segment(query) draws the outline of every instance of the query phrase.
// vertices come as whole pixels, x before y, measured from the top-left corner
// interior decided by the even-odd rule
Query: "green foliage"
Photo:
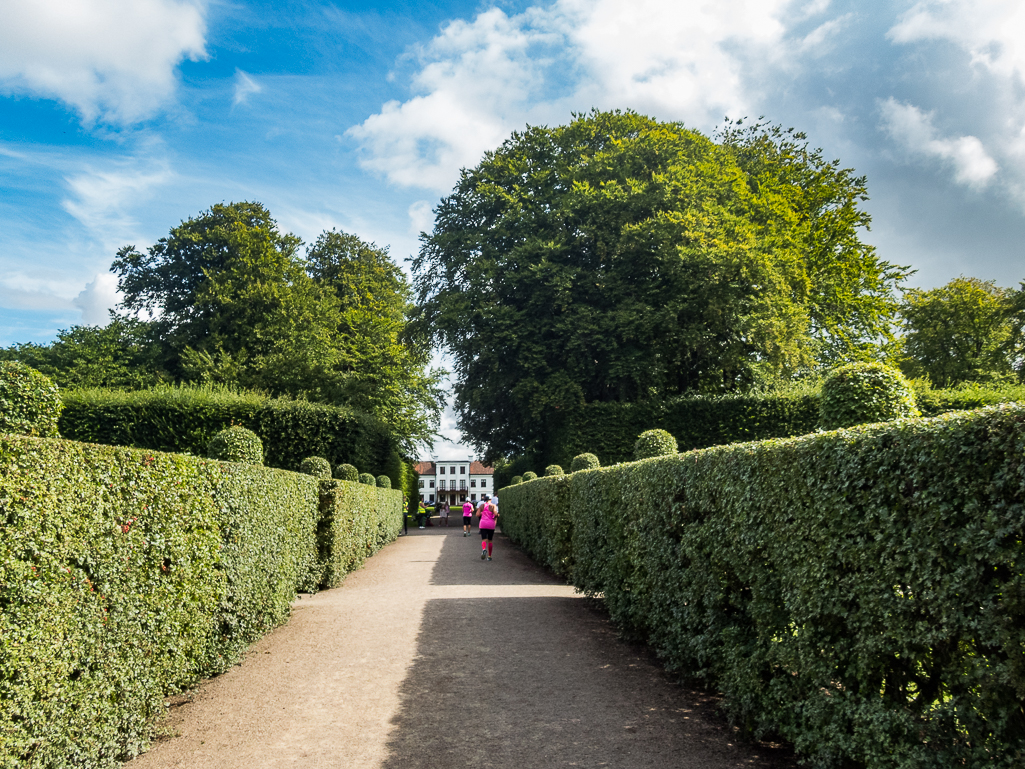
[[[998,381],[1014,377],[1012,343],[1016,333],[1010,316],[1015,292],[997,286],[992,282],[962,276],[939,288],[928,290],[910,289],[905,291],[901,311],[903,331],[901,369],[911,377],[927,377],[935,386],[950,387],[968,381]]]
[[[377,475],[375,481],[377,488],[391,489],[392,487],[391,479],[386,475]]]
[[[321,518],[317,536],[321,547],[321,587],[330,588],[339,586],[347,574],[362,567],[366,559],[386,544],[396,539],[402,527],[403,509],[403,497],[400,491],[344,481],[326,481],[321,484],[320,510]]]
[[[564,472],[561,466],[554,464],[547,466],[545,470],[545,476],[552,476],[563,475]]]
[[[64,407],[57,387],[47,376],[24,364],[12,361],[0,361],[0,433],[7,433],[45,437],[58,436],[58,420]]]
[[[333,464],[347,463],[372,467],[385,467],[389,456],[397,447],[389,427],[374,418],[345,408],[288,399],[274,399],[263,395],[210,386],[181,386],[132,392],[93,390],[65,392],[63,397],[65,408],[60,421],[61,435],[81,441],[203,455],[210,440],[219,431],[234,424],[243,426],[258,434],[264,444],[266,465],[295,471],[303,459],[311,455],[322,456]]]
[[[666,430],[656,428],[644,432],[639,435],[634,445],[633,460],[638,460],[678,453],[677,440]]]
[[[213,459],[259,465],[263,465],[263,445],[256,433],[241,426],[232,426],[219,432],[212,438],[207,447],[207,456]]]
[[[592,469],[600,467],[600,461],[597,456],[592,453],[583,453],[574,457],[571,464],[571,472],[576,472],[582,470]]]
[[[310,475],[318,478],[329,479],[332,477],[331,466],[329,461],[321,457],[312,456],[305,459],[299,464],[298,472]]]
[[[537,478],[537,474],[532,471],[528,471],[522,474],[522,479],[524,482],[533,480]]]
[[[755,734],[781,734],[809,765],[904,769],[945,769],[951,766],[1019,767],[1025,760],[1025,719],[1021,707],[1025,670],[1020,658],[1025,632],[1018,619],[1025,611],[1025,482],[1025,405],[1014,404],[789,439],[722,446],[502,489],[503,530],[543,563],[570,575],[573,584],[588,595],[601,595],[613,619],[627,634],[648,640],[670,668],[703,678],[724,694],[723,706],[732,719]],[[547,514],[569,507],[566,525],[545,524]]]
[[[359,471],[354,465],[344,463],[335,467],[334,474],[334,478],[340,480],[352,482],[359,482]]]
[[[523,476],[517,475],[512,477],[510,481],[509,485],[517,485],[523,482]]]
[[[848,427],[859,424],[919,416],[911,386],[898,370],[878,363],[855,363],[840,367],[830,372],[823,382],[820,400],[820,425],[826,429]]]
[[[412,268],[418,297],[417,328],[435,334],[454,359],[456,408],[460,430],[484,457],[551,453],[550,438],[587,403],[656,402],[690,392],[736,392],[802,372],[817,362],[850,352],[869,357],[886,340],[896,303],[890,294],[905,272],[882,261],[858,238],[870,219],[860,206],[865,197],[864,180],[808,149],[800,135],[758,127],[754,131],[728,130],[718,144],[678,123],[663,123],[632,113],[593,112],[559,128],[527,127],[462,175],[455,188],[437,207],[434,231],[425,236]]]
[[[370,473],[360,473],[358,477],[358,483],[374,486],[376,486],[377,482],[375,476]]]

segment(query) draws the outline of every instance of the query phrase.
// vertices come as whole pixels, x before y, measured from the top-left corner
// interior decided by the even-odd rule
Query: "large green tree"
[[[544,449],[544,440],[582,402],[655,400],[687,391],[732,391],[786,378],[853,350],[867,357],[886,336],[894,302],[890,294],[903,272],[880,260],[857,237],[869,220],[856,206],[864,196],[864,181],[807,149],[799,136],[760,127],[751,131],[732,125],[719,143],[675,123],[663,123],[632,113],[591,113],[559,128],[528,127],[462,174],[454,190],[436,209],[436,224],[413,263],[419,306],[417,322],[451,352],[455,365],[458,424],[477,449],[490,456]]]
[[[903,331],[901,367],[908,376],[928,378],[934,386],[947,387],[970,381],[997,381],[1013,377],[1014,342],[1019,337],[1012,316],[1018,298],[1012,290],[999,287],[993,282],[961,276],[941,287],[929,290],[910,289],[905,292],[901,310]]]

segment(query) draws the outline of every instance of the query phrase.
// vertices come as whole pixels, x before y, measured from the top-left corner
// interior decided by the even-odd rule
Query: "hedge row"
[[[325,587],[337,587],[346,574],[362,567],[366,558],[397,537],[402,527],[405,499],[401,491],[345,481],[321,481],[319,543],[321,556],[320,567],[321,584]]]
[[[633,460],[634,443],[640,433],[653,428],[664,428],[676,438],[681,451],[740,442],[805,435],[819,428],[819,397],[816,390],[802,392],[720,396],[685,396],[654,403],[590,403],[572,416],[556,433],[549,453],[534,462],[539,466],[555,461],[567,467],[573,457],[585,452],[595,453],[605,465]],[[1025,399],[1025,386],[996,387],[970,386],[951,390],[925,390],[916,394],[918,405],[924,416],[934,416],[951,411],[976,408]]]
[[[562,570],[568,551],[571,583],[591,595],[602,595],[613,619],[628,632],[648,640],[672,669],[703,678],[723,692],[730,716],[756,734],[780,734],[814,765],[914,769],[957,766],[1020,767],[1025,758],[1025,405],[1002,406],[781,440],[724,446],[533,481],[501,490],[504,529],[543,562]],[[545,526],[541,519],[568,495],[568,527]]]
[[[396,443],[388,426],[374,418],[343,407],[191,386],[174,387],[170,386],[138,391],[92,389],[63,392],[64,409],[59,422],[60,435],[71,440],[204,456],[208,442],[219,431],[236,423],[255,432],[262,439],[267,465],[296,471],[303,459],[314,455],[327,459],[332,466],[345,463],[354,465],[364,472],[385,473],[391,477],[400,463]],[[395,475],[393,484],[401,483],[401,476]]]
[[[340,559],[318,550],[319,490],[311,476],[254,466],[51,439],[0,436],[0,674],[0,767],[112,767],[146,747],[154,719],[164,712],[164,697],[235,664],[250,643],[286,619],[297,590],[313,590],[325,576],[323,563]],[[381,544],[380,518],[389,514],[400,493],[385,492],[363,501],[365,517],[374,521],[374,535],[363,553]],[[330,583],[341,576],[336,566]]]

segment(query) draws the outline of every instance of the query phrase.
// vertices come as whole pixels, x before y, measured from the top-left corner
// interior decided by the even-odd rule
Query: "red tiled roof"
[[[481,462],[473,461],[470,466],[470,474],[480,474],[493,475],[494,471],[494,467],[485,467]]]
[[[426,461],[416,462],[415,468],[416,472],[421,475],[434,475],[436,474],[434,462]]]
[[[436,463],[431,461],[422,461],[415,464],[416,472],[421,475],[437,475]],[[484,466],[480,461],[473,461],[470,465],[469,473],[473,475],[494,475],[494,468]]]

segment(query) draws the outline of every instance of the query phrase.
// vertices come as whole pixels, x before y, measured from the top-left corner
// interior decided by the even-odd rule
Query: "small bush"
[[[895,419],[920,416],[912,388],[901,372],[885,365],[874,363],[856,363],[838,367],[827,376],[823,383],[819,406],[820,426],[827,430],[849,427],[859,424],[890,421]]]
[[[329,461],[321,457],[308,457],[301,462],[299,468],[299,472],[319,478],[331,479],[331,467]]]
[[[377,481],[374,475],[370,473],[360,473],[358,476],[358,480],[360,483],[372,486],[377,486]]]
[[[641,433],[634,444],[634,461],[660,456],[677,454],[677,441],[668,431],[661,429],[653,429]]]
[[[334,478],[340,480],[352,482],[359,482],[359,472],[357,468],[350,464],[340,464],[334,468]]]
[[[58,387],[47,376],[24,364],[13,361],[0,362],[0,433],[16,434],[43,437],[58,437],[58,422],[63,406]]]
[[[583,470],[599,468],[601,466],[598,457],[591,453],[583,453],[573,458],[571,465],[571,472],[575,472]]]
[[[215,460],[237,462],[246,464],[263,465],[263,446],[258,436],[252,431],[240,426],[234,426],[218,432],[207,446],[207,456]]]
[[[537,474],[532,471],[526,471],[522,476],[522,480],[523,482],[534,480],[538,477]]]
[[[517,485],[523,482],[523,476],[517,475],[512,477],[510,481],[509,485]]]
[[[561,466],[553,464],[546,467],[545,472],[545,476],[560,476],[565,474]]]
[[[380,488],[388,489],[392,488],[391,480],[387,475],[383,475],[383,474],[376,477],[376,486]]]

